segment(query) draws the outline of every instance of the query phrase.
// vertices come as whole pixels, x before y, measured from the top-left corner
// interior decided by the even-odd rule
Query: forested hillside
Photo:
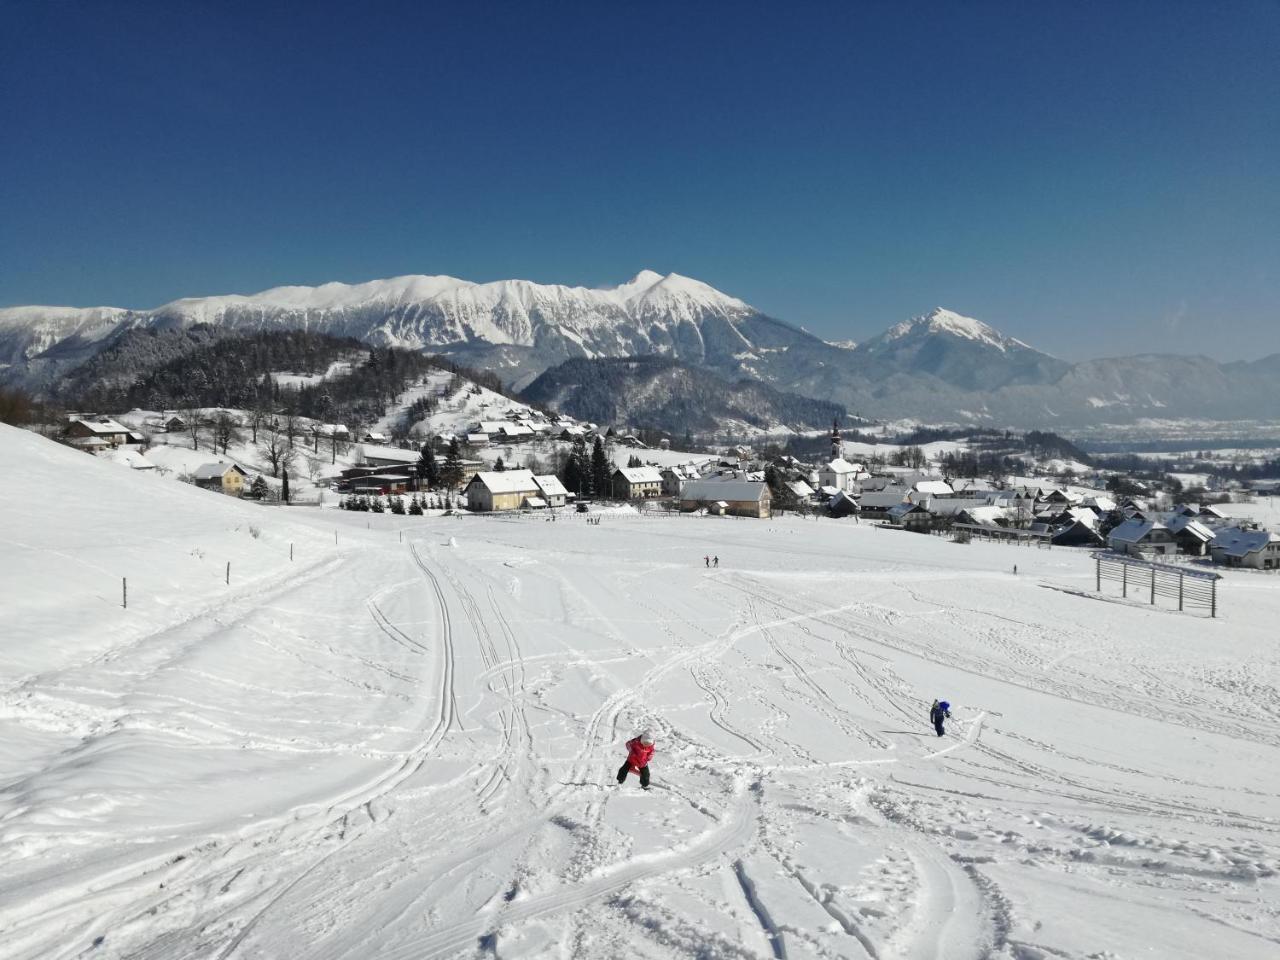
[[[118,407],[130,388],[139,377],[204,347],[208,347],[226,334],[224,330],[209,324],[198,324],[190,327],[160,328],[141,327],[127,330],[114,339],[105,349],[68,373],[57,386],[56,395],[69,405],[108,409]]]
[[[431,370],[447,370],[500,392],[503,386],[493,374],[471,370],[435,356],[397,348],[371,348],[357,340],[304,331],[276,331],[219,337],[208,327],[194,327],[184,331],[134,332],[116,347],[90,361],[68,378],[62,397],[67,405],[86,409],[107,410],[209,407],[287,411],[314,418],[358,425],[376,421],[407,386]]]
[[[712,374],[664,357],[646,356],[622,358],[573,359],[543,373],[523,393],[530,401],[547,404],[581,419],[595,422],[653,428],[674,434],[728,432],[743,424],[760,429],[788,428],[815,429],[830,425],[834,418],[845,418],[845,409],[838,404],[782,392],[757,381],[743,379],[733,384]]]

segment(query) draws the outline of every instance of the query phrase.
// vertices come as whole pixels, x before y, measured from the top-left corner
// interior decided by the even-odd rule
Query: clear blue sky
[[[570,3],[337,4],[0,2],[0,302],[150,307],[178,297],[419,273],[605,285],[647,268],[693,275],[822,336],[862,338],[938,304],[969,314],[1067,359],[1157,350],[1239,358],[1280,351],[1280,2],[636,4]]]

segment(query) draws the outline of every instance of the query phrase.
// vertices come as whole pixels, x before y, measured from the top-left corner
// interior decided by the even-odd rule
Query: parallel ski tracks
[[[227,890],[247,872],[277,861],[283,852],[277,844],[287,842],[294,851],[302,845],[309,832],[312,836],[336,829],[353,812],[385,797],[420,770],[452,729],[463,729],[457,705],[455,637],[449,603],[440,581],[412,543],[409,553],[435,600],[440,668],[431,728],[397,765],[364,787],[329,800],[299,824],[295,813],[277,820],[280,825],[274,838],[268,823],[252,836],[241,837],[220,856],[220,865],[211,871],[184,878],[180,886],[172,883],[165,901],[173,901],[200,887]],[[341,840],[288,879],[277,882],[222,910],[212,917],[204,916],[197,926],[168,931],[146,945],[124,955],[129,960],[150,960],[174,956],[175,949],[186,950],[194,944],[205,944],[197,952],[223,960],[230,959],[273,908],[336,855],[367,835],[367,830],[346,835],[343,826]],[[393,623],[383,612],[375,596],[366,601],[373,621],[388,638],[420,656],[433,652],[430,645],[421,642]],[[212,950],[207,931],[233,919],[255,902],[261,903],[229,940]],[[236,847],[246,851],[246,857],[229,856]],[[153,902],[146,913],[158,906]]]

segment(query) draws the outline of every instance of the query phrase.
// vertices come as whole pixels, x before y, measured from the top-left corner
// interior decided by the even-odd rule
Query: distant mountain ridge
[[[407,276],[356,284],[330,283],[315,287],[278,287],[258,294],[181,299],[147,312],[114,308],[19,307],[0,309],[0,379],[48,387],[131,331],[184,329],[203,323],[223,333],[302,329],[442,354],[474,368],[489,369],[518,390],[565,360],[658,355],[707,370],[732,383],[750,377],[781,391],[827,400],[867,417],[912,417],[932,422],[1061,429],[1134,421],[1143,417],[1237,419],[1280,416],[1279,355],[1248,363],[1223,364],[1204,357],[1153,355],[1067,363],[976,320],[940,307],[859,343],[829,343],[693,278],[645,270],[619,286],[595,289],[513,280],[479,283],[439,276]]]

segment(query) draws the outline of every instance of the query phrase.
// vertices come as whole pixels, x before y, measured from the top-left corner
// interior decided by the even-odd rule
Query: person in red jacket
[[[654,737],[652,733],[646,731],[626,743],[628,750],[628,756],[626,762],[618,769],[617,780],[619,784],[624,782],[629,772],[634,772],[638,774],[642,788],[648,790],[650,781],[650,775],[648,765],[654,753]]]

